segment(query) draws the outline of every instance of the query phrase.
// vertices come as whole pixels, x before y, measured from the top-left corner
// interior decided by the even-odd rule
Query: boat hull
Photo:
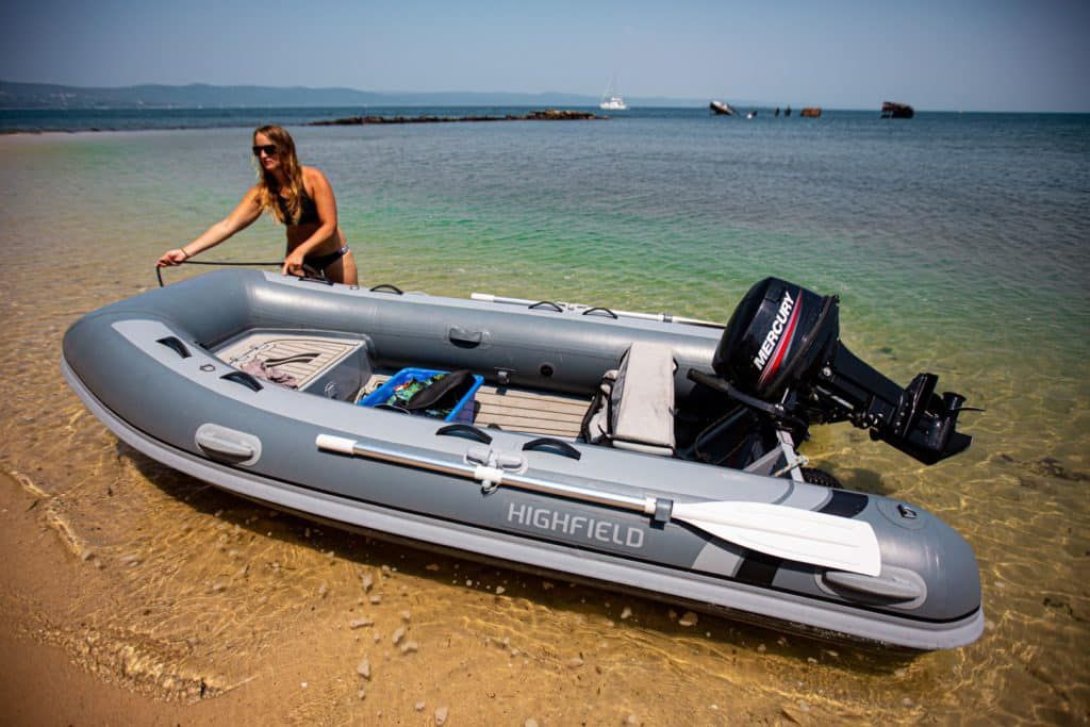
[[[568,314],[417,295],[398,296],[337,286],[327,287],[270,274],[233,271],[208,275],[114,304],[80,319],[65,335],[62,371],[83,403],[124,442],[153,459],[241,496],[312,517],[418,544],[730,614],[739,619],[915,649],[950,648],[974,641],[983,629],[978,572],[971,548],[950,528],[921,508],[878,496],[851,493],[672,458],[570,442],[579,460],[552,449],[526,448],[536,437],[519,431],[450,429],[443,421],[360,407],[340,399],[332,377],[305,392],[258,381],[255,389],[216,353],[251,330],[305,333],[317,330],[360,343],[360,359],[346,358],[342,364],[365,378],[372,368],[468,368],[507,385],[584,392],[637,339],[669,344],[681,370],[708,366],[719,337],[715,329],[651,321]],[[764,503],[834,514],[869,522],[882,545],[882,577],[873,580],[755,554],[688,525],[597,504],[485,484],[411,465],[414,460],[465,465],[481,450],[517,461],[522,470],[560,484],[621,496],[647,496],[697,502],[715,500]],[[404,455],[399,463],[334,454],[316,446],[321,436],[351,437]],[[684,396],[692,386],[679,373],[678,389]]]

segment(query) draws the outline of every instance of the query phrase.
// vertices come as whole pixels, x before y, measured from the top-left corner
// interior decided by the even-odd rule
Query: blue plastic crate
[[[413,380],[424,380],[441,373],[450,373],[445,371],[416,368],[405,368],[398,372],[384,383],[381,387],[359,401],[359,406],[373,407],[387,402],[398,387]],[[473,374],[473,384],[468,392],[464,395],[444,418],[444,421],[455,422],[471,423],[474,417],[475,409],[473,405],[476,393],[485,380],[481,375]]]

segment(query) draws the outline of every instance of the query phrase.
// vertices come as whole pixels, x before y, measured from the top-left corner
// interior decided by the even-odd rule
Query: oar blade
[[[780,505],[748,502],[713,501],[696,503],[677,503],[673,506],[672,517],[742,547],[784,559],[878,577],[881,570],[881,555],[877,538],[870,524],[862,521]]]

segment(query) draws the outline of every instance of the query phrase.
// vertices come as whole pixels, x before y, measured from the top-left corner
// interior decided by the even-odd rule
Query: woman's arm
[[[214,224],[198,237],[182,247],[166,251],[157,262],[158,267],[177,265],[207,249],[216,246],[250,225],[260,216],[262,210],[259,200],[259,189],[255,184],[227,217]]]
[[[304,259],[307,255],[337,234],[338,224],[336,202],[332,187],[323,173],[318,169],[311,167],[304,167],[304,185],[310,188],[308,192],[315,203],[320,224],[309,237],[294,248],[285,259],[282,270],[283,274],[297,274],[301,272]]]

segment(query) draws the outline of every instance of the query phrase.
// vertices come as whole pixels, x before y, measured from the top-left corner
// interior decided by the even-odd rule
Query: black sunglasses
[[[253,155],[256,157],[260,156],[262,152],[269,156],[275,156],[278,151],[278,146],[271,144],[267,145],[258,145],[252,146]]]

